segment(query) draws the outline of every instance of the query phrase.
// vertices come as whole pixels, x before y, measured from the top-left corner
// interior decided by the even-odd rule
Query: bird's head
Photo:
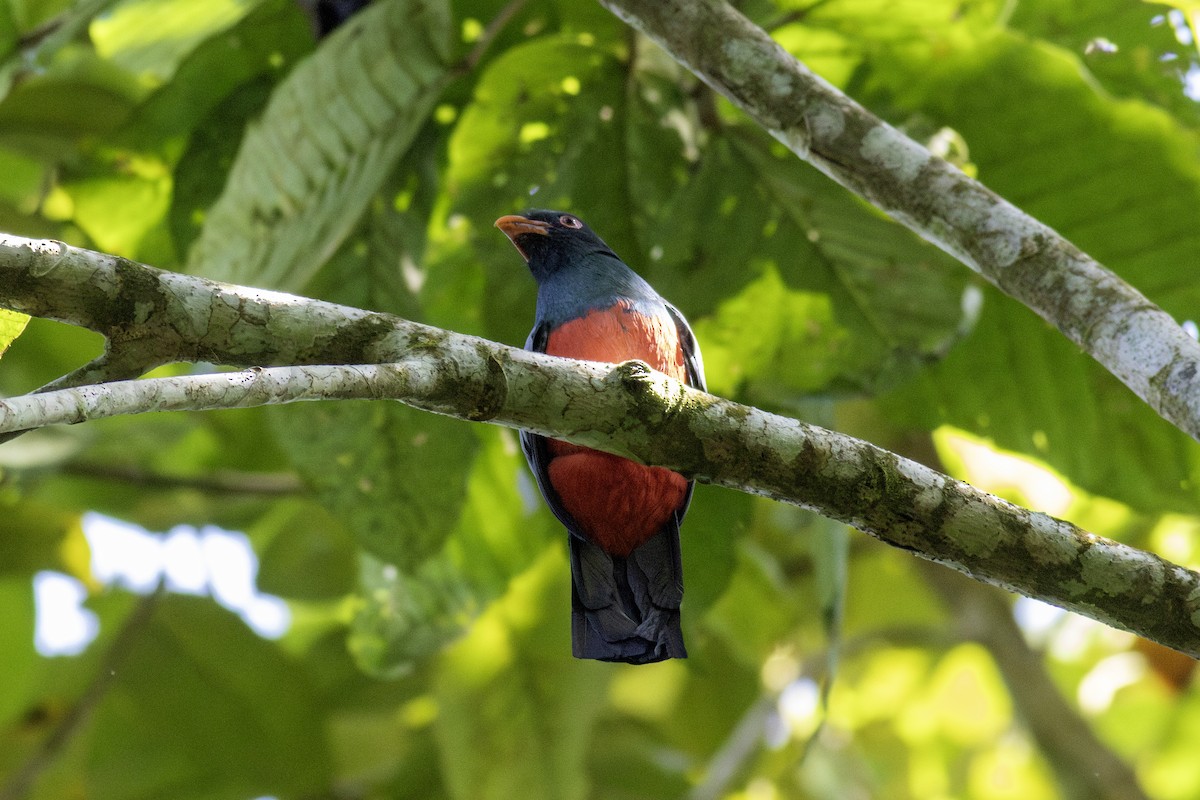
[[[520,215],[505,215],[494,223],[511,241],[528,264],[533,274],[539,281],[556,273],[568,266],[585,263],[592,254],[602,254],[616,258],[615,253],[580,219],[568,213],[558,211],[531,209]]]

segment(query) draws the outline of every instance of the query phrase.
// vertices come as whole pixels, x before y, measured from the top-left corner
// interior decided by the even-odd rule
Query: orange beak
[[[519,236],[527,234],[549,235],[550,223],[530,219],[520,215],[505,215],[495,221],[494,225],[502,231],[512,242],[524,259],[528,262],[529,256],[521,247],[517,240]]]

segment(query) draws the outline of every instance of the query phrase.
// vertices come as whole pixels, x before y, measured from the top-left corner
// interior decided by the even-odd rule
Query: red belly
[[[565,508],[586,535],[610,553],[625,556],[656,533],[682,503],[687,487],[686,478],[668,469],[642,466],[626,459],[556,440],[550,440],[548,475]],[[669,317],[644,317],[619,305],[612,309],[594,312],[557,328],[547,339],[547,354],[614,363],[637,358],[680,380],[687,380],[683,354],[675,325]]]

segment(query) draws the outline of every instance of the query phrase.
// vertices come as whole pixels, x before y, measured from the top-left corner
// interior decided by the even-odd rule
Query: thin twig
[[[764,23],[762,27],[766,30],[770,31],[774,31],[783,26],[803,21],[813,12],[828,4],[831,0],[818,0],[810,5],[790,11],[771,21]]]
[[[731,784],[742,771],[748,761],[758,750],[762,743],[767,722],[777,701],[772,695],[763,695],[754,701],[734,728],[724,743],[711,760],[703,780],[689,795],[689,800],[715,800],[726,795]]]
[[[305,485],[294,473],[246,472],[231,470],[222,470],[206,475],[195,476],[173,475],[150,471],[134,465],[99,463],[81,461],[65,463],[56,470],[60,474],[97,480],[124,483],[142,487],[172,489],[191,489],[203,492],[277,496],[304,493]]]
[[[73,9],[64,12],[22,35],[18,41],[18,53],[14,58],[22,59],[27,65],[45,64],[51,55],[81,34],[95,17],[99,15],[115,4],[116,0],[80,0]]]
[[[511,0],[488,24],[476,44],[463,60],[456,72],[460,74],[465,74],[470,72],[478,65],[489,46],[513,17],[523,8],[528,0]]]
[[[0,800],[20,800],[28,795],[43,772],[48,769],[70,741],[84,726],[115,680],[121,666],[151,619],[154,611],[164,594],[161,583],[156,591],[140,599],[117,633],[91,681],[79,699],[63,717],[38,748],[10,778],[0,790]]]
[[[988,649],[1008,689],[1018,713],[1057,776],[1064,797],[1079,800],[1136,800],[1147,798],[1132,769],[1098,737],[1089,725],[1063,697],[1046,672],[1041,657],[1029,647],[1013,618],[1007,597],[995,590],[933,565],[921,563],[920,568],[928,583],[953,612],[963,635],[978,642]]]
[[[34,394],[110,382],[134,379],[158,365],[157,361],[151,362],[136,358],[131,348],[126,348],[116,353],[109,351],[75,370],[60,377],[35,390]],[[33,429],[27,429],[0,433],[0,445],[13,440]]]

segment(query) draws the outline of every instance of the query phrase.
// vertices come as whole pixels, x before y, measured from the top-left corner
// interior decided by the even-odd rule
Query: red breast
[[[640,465],[626,459],[557,440],[550,440],[548,475],[564,506],[586,535],[608,552],[624,557],[658,531],[684,499],[687,480],[671,470]],[[683,352],[674,322],[667,316],[646,316],[635,311],[624,300],[607,309],[594,310],[551,331],[546,346],[547,354],[612,363],[638,359],[677,379],[687,381]]]

